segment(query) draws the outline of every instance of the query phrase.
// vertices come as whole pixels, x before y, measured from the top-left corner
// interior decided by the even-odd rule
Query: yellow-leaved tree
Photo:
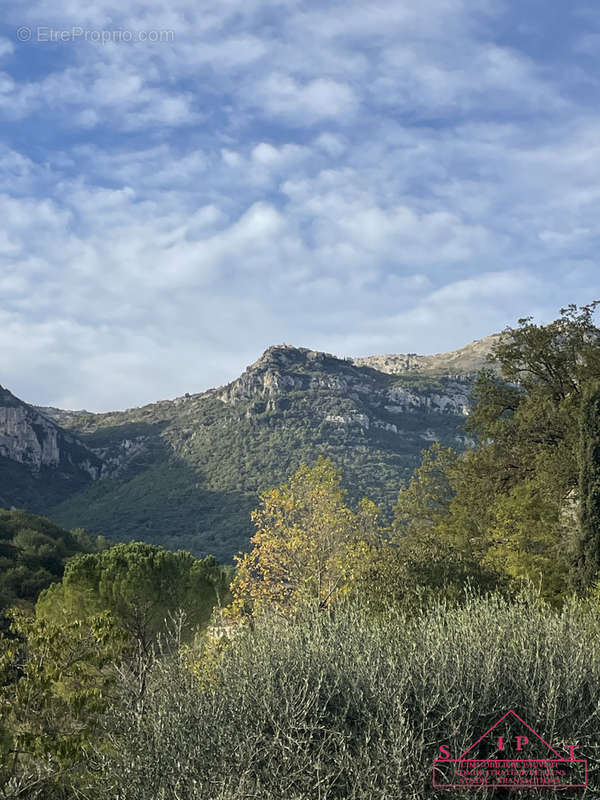
[[[330,607],[334,601],[349,593],[372,549],[379,545],[378,509],[371,501],[362,500],[356,512],[349,508],[344,501],[340,470],[328,459],[320,457],[312,468],[303,464],[288,482],[261,495],[260,505],[251,515],[257,530],[251,540],[252,551],[236,558],[237,566],[232,588],[233,601],[229,614],[238,620],[267,608],[284,613],[307,603],[321,609]]]

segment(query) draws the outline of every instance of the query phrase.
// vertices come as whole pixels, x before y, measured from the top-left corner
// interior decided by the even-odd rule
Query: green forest
[[[344,464],[324,455],[289,471],[284,481],[261,492],[250,518],[253,533],[248,550],[237,555],[233,566],[140,540],[114,544],[79,529],[69,531],[23,511],[0,511],[2,629],[0,636],[0,798],[117,800],[418,800],[422,798],[592,798],[600,795],[600,331],[593,320],[598,302],[564,308],[552,323],[541,325],[526,317],[504,331],[474,386],[474,406],[464,426],[472,445],[462,452],[434,441],[405,486],[397,486],[392,516],[371,497],[349,496],[343,488]],[[511,708],[556,749],[577,745],[577,758],[588,760],[587,788],[433,788],[431,767],[443,744],[455,759]]]

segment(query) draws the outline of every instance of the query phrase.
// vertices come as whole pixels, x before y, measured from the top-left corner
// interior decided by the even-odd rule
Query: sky
[[[546,0],[347,0],[343,2],[280,0],[160,0],[32,0],[27,3],[4,1],[0,23],[0,383],[29,403],[95,411],[127,408],[216,386],[234,379],[270,345],[286,343],[348,356],[401,352],[445,352],[511,325],[525,315],[547,323],[568,303],[587,303],[599,296],[600,142],[600,15],[594,2],[551,3]]]

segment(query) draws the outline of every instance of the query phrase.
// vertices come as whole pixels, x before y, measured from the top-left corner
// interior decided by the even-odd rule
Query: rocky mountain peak
[[[267,368],[284,369],[292,367],[304,366],[305,367],[324,362],[329,359],[340,360],[331,354],[302,347],[298,347],[287,344],[280,344],[268,347],[256,362],[248,367],[246,371],[261,370]]]
[[[238,379],[219,390],[219,399],[227,403],[236,403],[239,399],[266,398],[291,391],[313,388],[345,389],[361,372],[347,359],[341,359],[328,353],[285,344],[268,347],[258,360],[248,367]]]

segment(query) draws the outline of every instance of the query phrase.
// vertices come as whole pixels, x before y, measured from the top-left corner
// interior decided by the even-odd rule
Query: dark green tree
[[[517,328],[508,327],[494,350],[494,359],[501,367],[503,376],[507,381],[519,384],[529,395],[533,392],[543,394],[551,399],[557,405],[571,394],[579,394],[591,374],[600,374],[600,330],[594,323],[594,313],[600,301],[594,301],[590,304],[579,307],[573,304],[561,310],[561,316],[547,325],[535,325],[530,317],[519,319]]]
[[[580,526],[576,554],[576,568],[575,581],[579,588],[585,589],[597,580],[600,569],[600,382],[594,382],[587,387],[582,396],[581,411],[579,459],[579,518]]]

